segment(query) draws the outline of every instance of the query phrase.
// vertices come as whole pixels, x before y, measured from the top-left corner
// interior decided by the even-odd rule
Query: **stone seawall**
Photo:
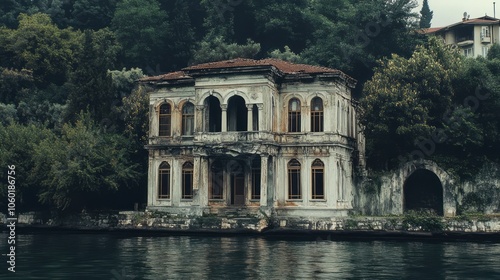
[[[318,218],[263,217],[220,217],[216,216],[194,217],[184,217],[173,214],[167,214],[160,212],[144,212],[124,211],[109,213],[86,213],[48,218],[40,213],[31,212],[18,215],[18,224],[21,229],[72,230],[153,232],[167,232],[179,234],[201,234],[205,233],[218,234],[259,234],[267,236],[279,236],[283,237],[300,235],[307,236],[315,235],[340,236],[345,238],[354,237],[389,237],[458,236],[472,235],[481,236],[488,236],[500,240],[500,216],[465,217],[445,218],[433,216],[418,216],[366,217]],[[0,220],[5,230],[6,218],[4,214],[0,214]]]

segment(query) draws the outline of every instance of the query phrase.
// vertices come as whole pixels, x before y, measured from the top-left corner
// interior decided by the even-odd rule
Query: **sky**
[[[428,0],[430,9],[434,12],[430,27],[441,27],[462,21],[463,13],[466,12],[470,15],[470,18],[475,18],[483,16],[486,14],[493,17],[494,13],[493,2],[496,2],[496,15],[498,19],[500,16],[500,0],[495,1],[491,0]],[[419,6],[417,9],[418,13],[422,7],[423,0],[418,0]]]

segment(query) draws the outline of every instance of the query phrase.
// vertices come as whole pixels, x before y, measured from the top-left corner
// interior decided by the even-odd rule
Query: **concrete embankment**
[[[431,239],[454,240],[489,240],[500,241],[500,216],[463,216],[451,218],[412,215],[383,217],[364,217],[360,216],[327,218],[285,217],[269,217],[265,216],[233,217],[206,216],[202,217],[185,217],[158,212],[146,212],[124,211],[122,212],[92,213],[86,213],[67,215],[54,215],[31,212],[18,215],[17,226],[18,233],[39,231],[113,232],[146,235],[152,234],[157,235],[257,235],[269,238],[292,239],[333,240],[374,239]],[[2,230],[6,230],[6,216],[1,213]]]

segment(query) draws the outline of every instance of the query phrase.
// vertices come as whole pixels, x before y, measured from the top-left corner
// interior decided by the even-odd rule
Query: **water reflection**
[[[274,241],[257,238],[197,237],[168,236],[162,237],[142,237],[96,234],[37,234],[18,236],[16,275],[9,274],[1,279],[204,279],[389,279],[449,279],[478,278],[491,279],[500,275],[500,244],[490,243],[403,242],[375,241],[366,242],[296,241]],[[0,251],[5,254],[7,248],[7,242],[1,242]],[[6,240],[7,234],[0,234],[0,240]],[[4,272],[8,268],[2,260]]]

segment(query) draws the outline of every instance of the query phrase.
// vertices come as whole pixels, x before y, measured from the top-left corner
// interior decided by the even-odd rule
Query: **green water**
[[[346,242],[324,241],[280,241],[249,237],[201,237],[169,236],[142,237],[111,234],[100,234],[41,233],[17,236],[16,259],[16,273],[7,272],[6,256],[2,256],[0,279],[115,279],[119,280],[144,279],[500,279],[500,243],[423,242],[407,241],[356,241]],[[2,254],[7,253],[6,233],[2,233],[0,250]]]

